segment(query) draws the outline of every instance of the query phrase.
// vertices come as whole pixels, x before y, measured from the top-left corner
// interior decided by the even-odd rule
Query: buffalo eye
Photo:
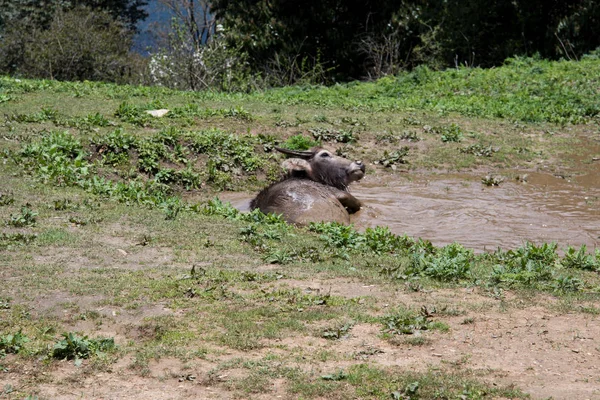
[[[325,157],[330,157],[330,154],[328,152],[325,152],[321,153],[320,157],[327,158]]]

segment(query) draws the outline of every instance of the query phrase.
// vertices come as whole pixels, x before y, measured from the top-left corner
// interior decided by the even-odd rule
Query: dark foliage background
[[[98,80],[165,85],[185,89],[249,90],[256,88],[304,83],[328,83],[358,79],[374,79],[423,65],[437,70],[456,66],[489,67],[500,65],[511,56],[538,56],[549,59],[576,59],[600,46],[600,3],[595,0],[347,0],[149,0],[165,5],[176,18],[161,22],[171,33],[164,36],[161,48],[149,49],[150,57],[142,58],[131,50],[137,24],[147,18],[147,0],[0,0],[0,73],[29,77],[68,80]]]

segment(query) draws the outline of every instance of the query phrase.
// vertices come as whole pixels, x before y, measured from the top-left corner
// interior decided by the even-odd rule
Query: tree
[[[130,80],[130,72],[131,60],[129,50],[131,43],[131,32],[124,23],[116,20],[106,11],[94,11],[86,7],[78,7],[68,11],[59,10],[55,14],[47,29],[36,28],[32,31],[30,39],[24,46],[24,52],[22,63],[19,67],[19,72],[30,77],[63,80],[94,80],[118,82],[125,82]]]
[[[211,4],[218,20],[223,24],[230,40],[240,44],[249,55],[254,67],[259,70],[276,57],[289,56],[312,62],[323,63],[327,68],[332,67],[336,78],[361,77],[364,71],[363,65],[366,57],[358,48],[358,37],[369,32],[382,32],[389,20],[393,11],[397,9],[400,2],[395,1],[357,0],[308,0],[304,1],[284,0],[214,0]]]
[[[199,49],[204,43],[208,42],[214,33],[216,28],[214,15],[212,15],[208,1],[202,0],[158,0],[160,4],[167,8],[174,17],[177,24],[183,28],[186,34],[187,38],[195,49]]]
[[[146,0],[0,0],[0,73],[21,74],[36,76],[53,77],[59,79],[115,79],[120,72],[116,69],[113,74],[102,68],[109,67],[99,61],[104,57],[117,57],[123,63],[125,46],[131,46],[131,36],[135,30],[135,24],[148,16],[143,8],[147,4]],[[89,69],[90,50],[102,52],[92,58],[100,63],[94,72]],[[65,63],[62,67],[53,63],[70,51],[73,59],[64,59]],[[48,45],[55,53],[45,52],[39,44]],[[66,41],[57,44],[56,39],[68,37],[76,42]],[[44,65],[35,65],[35,61],[51,62],[50,67]],[[77,45],[80,49],[82,54],[74,54]],[[82,64],[77,66],[73,64],[74,60]],[[78,22],[91,25],[86,27]],[[73,18],[83,18],[79,22]],[[61,26],[68,27],[61,30]],[[57,34],[62,36],[53,37]]]
[[[249,55],[254,70],[267,71],[273,60],[289,59],[320,63],[333,68],[332,78],[343,80],[368,76],[375,77],[424,63],[440,68],[462,64],[487,67],[501,64],[507,57],[539,54],[547,58],[576,57],[600,45],[600,5],[597,0],[365,0],[307,0],[302,2],[293,0],[213,0],[211,4],[218,19],[225,26],[230,42],[239,44]]]
[[[144,8],[147,4],[147,0],[0,0],[0,33],[12,21],[17,21],[30,23],[35,26],[45,28],[57,10],[65,10],[65,11],[84,6],[94,10],[103,10],[107,11],[115,18],[125,22],[133,31],[137,22],[143,20],[148,16]]]

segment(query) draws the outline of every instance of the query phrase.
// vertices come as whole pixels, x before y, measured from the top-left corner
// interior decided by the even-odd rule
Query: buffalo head
[[[292,177],[303,177],[325,185],[332,186],[341,190],[346,190],[350,183],[362,179],[365,172],[365,165],[360,161],[352,161],[336,155],[325,149],[317,147],[307,151],[298,151],[285,149],[276,147],[277,150],[285,154],[291,155],[297,157],[286,160],[282,165]]]

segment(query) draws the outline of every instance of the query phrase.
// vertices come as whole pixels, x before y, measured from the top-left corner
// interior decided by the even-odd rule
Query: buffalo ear
[[[315,152],[316,151],[301,151],[286,149],[275,146],[275,149],[280,152],[285,154],[294,156],[299,157],[303,159],[308,159],[314,156]]]
[[[298,158],[290,158],[282,162],[281,166],[286,172],[292,176],[297,177],[308,176],[311,172],[311,166],[306,160]]]

